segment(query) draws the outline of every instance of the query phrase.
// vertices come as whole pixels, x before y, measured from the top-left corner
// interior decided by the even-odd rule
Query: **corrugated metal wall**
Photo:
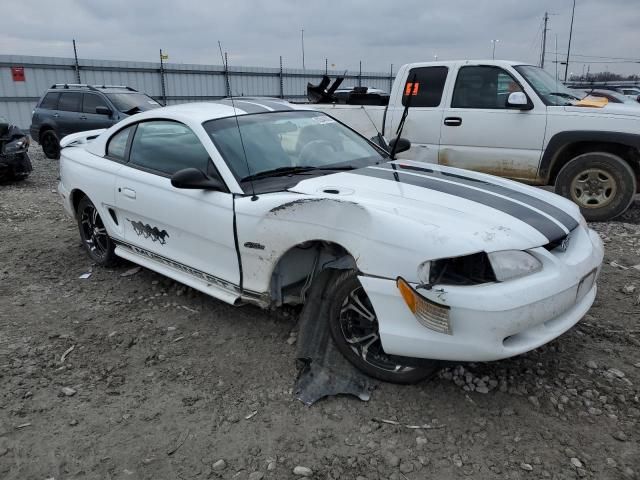
[[[32,110],[43,92],[54,83],[77,83],[74,59],[68,58],[7,55],[0,55],[0,114],[25,130],[30,126]],[[317,83],[325,71],[319,70],[276,68],[244,67],[229,65],[229,82],[234,96],[281,96],[293,100],[306,98],[306,87],[308,82]],[[219,65],[174,64],[165,62],[164,71],[166,104],[171,104],[220,98],[226,96],[226,82],[224,68]],[[126,85],[148,94],[157,99],[162,100],[162,87],[159,63],[80,59],[79,64],[80,83]],[[389,91],[393,79],[389,73],[363,72],[359,78],[356,68],[356,74],[350,73],[342,84],[346,87],[361,85]],[[24,67],[25,81],[13,81],[12,67]],[[328,70],[329,76],[334,77],[345,72]]]

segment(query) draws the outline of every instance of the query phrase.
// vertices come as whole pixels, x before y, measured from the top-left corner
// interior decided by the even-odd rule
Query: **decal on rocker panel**
[[[150,238],[154,242],[158,242],[163,246],[166,242],[166,238],[169,238],[169,233],[165,230],[160,230],[156,227],[152,227],[139,221],[134,221],[127,218],[127,219],[131,224],[135,233],[139,236],[143,236],[145,238]]]

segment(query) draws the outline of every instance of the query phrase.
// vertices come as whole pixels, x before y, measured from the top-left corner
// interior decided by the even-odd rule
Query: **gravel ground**
[[[344,479],[502,478],[612,479],[640,478],[640,202],[616,222],[593,225],[606,241],[606,256],[595,306],[578,326],[547,346],[508,361],[454,366],[441,372],[436,380],[413,386],[379,384],[368,404],[351,397],[328,398],[309,408],[293,398],[295,319],[267,313],[252,307],[233,308],[145,269],[127,276],[133,265],[125,263],[115,269],[94,268],[81,248],[75,223],[65,216],[55,190],[58,162],[45,160],[37,146],[33,150],[34,173],[24,182],[0,185],[0,479],[183,479],[192,478],[285,479],[306,477]],[[89,279],[78,277],[91,271]]]

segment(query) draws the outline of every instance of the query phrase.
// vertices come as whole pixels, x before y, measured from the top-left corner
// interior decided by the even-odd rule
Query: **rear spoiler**
[[[106,131],[106,129],[97,129],[95,130],[85,131],[72,134],[66,136],[61,139],[60,143],[60,147],[63,148],[71,146],[76,146],[85,145],[96,138],[102,133]]]

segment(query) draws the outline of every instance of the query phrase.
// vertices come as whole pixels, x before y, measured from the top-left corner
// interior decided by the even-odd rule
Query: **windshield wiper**
[[[330,171],[351,170],[356,167],[350,166],[322,167],[306,166],[288,166],[286,167],[281,167],[271,170],[256,173],[245,177],[240,180],[241,182],[265,178],[292,175],[314,171]]]

